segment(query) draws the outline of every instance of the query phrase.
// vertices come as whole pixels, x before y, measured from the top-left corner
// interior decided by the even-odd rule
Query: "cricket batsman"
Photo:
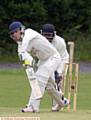
[[[63,86],[62,81],[63,83],[63,78],[66,74],[67,72],[68,66],[65,66],[65,64],[69,63],[69,56],[66,46],[65,40],[61,37],[57,35],[55,29],[54,25],[50,24],[45,24],[42,26],[41,33],[41,34],[47,38],[52,45],[56,48],[59,53],[62,60],[61,59],[61,64],[60,64],[58,69],[56,70],[54,74],[55,74],[55,78],[56,86],[57,90],[61,92],[62,89],[63,91]],[[60,108],[58,106],[53,99],[53,104],[52,111],[59,111]]]
[[[9,26],[10,36],[18,45],[18,52],[19,58],[22,63],[22,64],[25,69],[26,74],[28,78],[31,88],[31,92],[27,108],[23,108],[22,111],[23,112],[39,112],[39,108],[37,102],[38,101],[40,101],[43,97],[45,90],[46,86],[48,91],[48,92],[53,99],[57,102],[58,106],[62,106],[63,107],[68,104],[69,104],[69,101],[67,99],[67,103],[66,105],[62,99],[61,100],[62,95],[56,90],[53,84],[54,84],[53,79],[53,75],[55,71],[56,70],[58,69],[60,62],[61,64],[61,59],[60,55],[52,44],[43,36],[39,33],[32,29],[28,28],[26,29],[24,25],[19,21],[13,21]],[[41,61],[36,72],[35,73],[32,66],[32,62],[34,58],[35,55],[40,61]]]

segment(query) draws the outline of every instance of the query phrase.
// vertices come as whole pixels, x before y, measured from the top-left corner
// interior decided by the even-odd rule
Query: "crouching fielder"
[[[27,29],[26,30],[22,23],[18,21],[13,21],[9,26],[10,33],[10,37],[16,42],[17,42],[18,46],[18,53],[20,60],[22,63],[25,69],[27,76],[28,77],[31,88],[31,94],[29,99],[29,103],[27,108],[23,108],[22,111],[23,112],[37,112],[39,111],[37,102],[35,101],[40,101],[40,100],[43,96],[45,91],[46,85],[47,87],[48,82],[52,84],[49,84],[49,92],[52,98],[55,99],[59,106],[64,106],[64,102],[61,99],[61,94],[56,91],[52,83],[53,83],[52,76],[54,72],[58,67],[60,63],[61,59],[59,54],[55,48],[48,42],[48,40],[40,34],[37,32],[29,28]],[[41,62],[41,63],[38,68],[35,74],[32,66],[32,61],[34,56],[36,56]],[[51,78],[50,81],[52,82],[49,82],[49,78]]]

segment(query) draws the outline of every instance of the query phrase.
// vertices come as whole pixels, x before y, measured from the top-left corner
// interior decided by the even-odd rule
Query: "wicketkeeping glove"
[[[61,80],[62,80],[62,75],[61,77],[57,71],[55,71],[54,75],[55,73],[55,81],[57,85],[58,85]]]

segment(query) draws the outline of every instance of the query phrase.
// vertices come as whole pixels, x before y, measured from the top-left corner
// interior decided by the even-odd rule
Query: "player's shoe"
[[[23,112],[30,112],[31,113],[37,112],[39,111],[34,110],[32,106],[24,108],[20,111]]]
[[[57,104],[56,105],[52,107],[52,112],[56,112],[60,110],[62,108],[69,105],[70,103],[70,101],[68,99],[64,98],[63,102],[63,106],[61,106]]]
[[[57,104],[56,105],[52,107],[52,112],[56,112],[60,110],[62,108],[64,107],[62,107]]]

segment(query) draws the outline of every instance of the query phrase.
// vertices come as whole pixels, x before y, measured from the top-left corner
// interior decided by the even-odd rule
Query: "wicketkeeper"
[[[62,94],[61,94],[57,91],[56,90],[53,83],[54,83],[53,78],[54,71],[58,69],[59,65],[61,62],[61,58],[59,54],[53,45],[44,37],[39,33],[34,30],[30,29],[31,28],[25,29],[25,26],[19,21],[13,21],[9,26],[10,36],[18,45],[18,54],[21,62],[22,62],[24,69],[25,67],[26,74],[28,78],[31,88],[31,94],[29,100],[28,107],[22,109],[22,112],[39,112],[39,106],[38,108],[39,102],[37,105],[37,101],[41,101],[39,100],[43,97],[45,90],[46,86],[48,91],[48,92],[51,96],[57,102],[58,106],[65,106],[64,100],[63,102],[61,98],[62,96]],[[40,60],[40,64],[38,67],[37,71],[35,73],[32,66],[33,56],[35,56]],[[69,102],[68,100],[67,102]]]
[[[66,76],[67,71],[68,67],[69,66],[65,66],[68,62],[69,64],[69,55],[66,47],[66,43],[64,39],[56,34],[55,28],[53,24],[45,24],[42,26],[41,33],[41,34],[47,38],[52,45],[56,48],[60,55],[61,59],[62,59],[60,64],[58,68],[55,72],[54,74],[55,74],[56,89],[62,93],[63,91],[63,77]],[[59,111],[60,108],[58,106],[53,99],[53,104],[52,111]]]

